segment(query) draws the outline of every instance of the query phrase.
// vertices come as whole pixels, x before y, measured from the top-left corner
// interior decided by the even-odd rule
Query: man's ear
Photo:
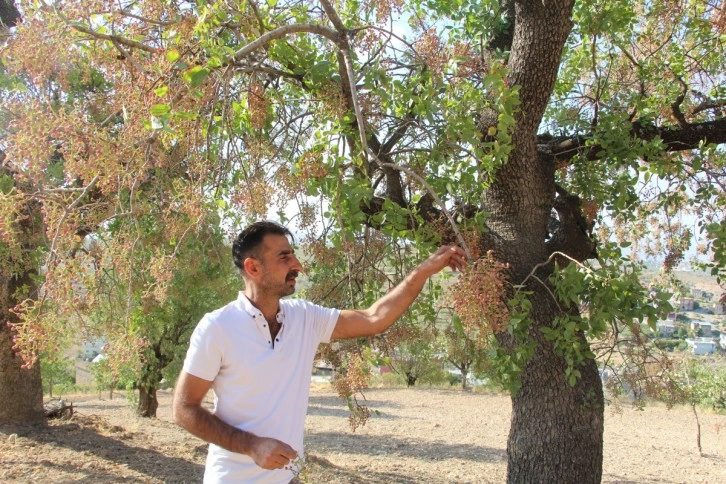
[[[254,278],[260,273],[259,261],[251,257],[246,257],[243,262],[243,266],[244,270],[248,277]]]

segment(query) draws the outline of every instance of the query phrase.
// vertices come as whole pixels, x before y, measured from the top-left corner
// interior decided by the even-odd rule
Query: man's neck
[[[268,321],[275,320],[279,307],[279,297],[267,297],[260,293],[260,292],[248,287],[243,292],[252,305],[261,311],[263,315]]]

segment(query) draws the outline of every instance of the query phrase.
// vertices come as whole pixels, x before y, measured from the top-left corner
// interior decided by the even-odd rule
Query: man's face
[[[296,257],[287,237],[282,235],[269,234],[264,237],[260,253],[260,260],[262,267],[262,276],[259,284],[262,289],[274,293],[280,297],[288,296],[294,293],[297,275],[302,271],[302,267],[299,261]]]

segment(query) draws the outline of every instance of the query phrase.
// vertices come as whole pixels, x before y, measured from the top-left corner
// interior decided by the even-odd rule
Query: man
[[[205,316],[194,331],[184,365],[175,389],[173,408],[173,420],[193,434],[210,443],[203,480],[208,483],[288,483],[295,476],[289,465],[303,450],[304,421],[307,410],[312,364],[319,342],[381,334],[404,313],[419,294],[428,278],[448,266],[459,271],[465,264],[464,252],[458,247],[442,247],[411,272],[401,283],[366,310],[341,310],[325,308],[300,299],[280,299],[294,293],[297,275],[303,269],[290,244],[292,235],[288,229],[273,222],[261,221],[248,226],[233,243],[233,261],[240,270],[246,285],[237,300]],[[200,405],[210,387],[214,390],[214,411],[210,412]]]

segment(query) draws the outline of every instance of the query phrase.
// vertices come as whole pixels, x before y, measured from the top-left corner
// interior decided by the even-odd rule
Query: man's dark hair
[[[269,221],[258,221],[248,226],[238,235],[233,244],[232,249],[232,253],[235,266],[244,271],[244,260],[249,257],[257,257],[257,250],[260,246],[265,235],[270,234],[288,236],[294,243],[294,238],[289,229],[275,222]]]

